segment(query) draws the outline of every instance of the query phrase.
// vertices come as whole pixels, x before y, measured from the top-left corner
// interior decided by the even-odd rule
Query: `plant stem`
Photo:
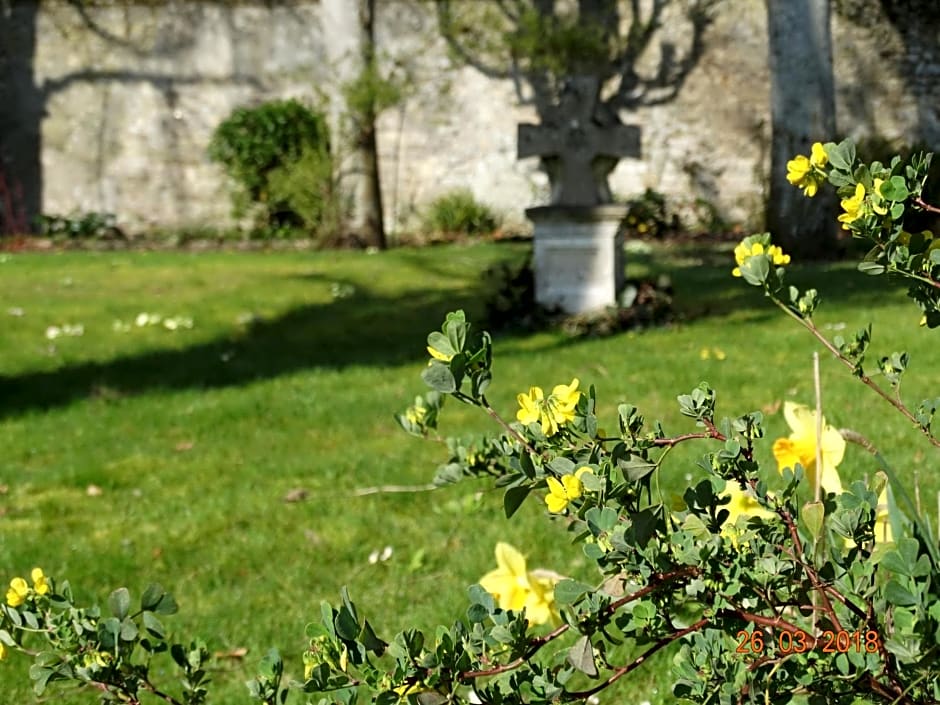
[[[800,316],[768,290],[771,300],[789,316],[797,321],[802,325],[837,359],[855,373],[855,365],[836,348],[818,329],[811,321]],[[940,439],[935,438],[929,431],[923,428],[908,408],[901,402],[890,395],[882,389],[867,375],[863,373],[858,376],[863,383],[874,391],[886,401],[893,406],[915,426],[921,430],[933,446],[940,448]]]

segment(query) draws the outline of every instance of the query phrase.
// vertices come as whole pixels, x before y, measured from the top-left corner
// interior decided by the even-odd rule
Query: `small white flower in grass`
[[[135,325],[138,327],[144,327],[150,325],[159,325],[163,317],[159,314],[154,314],[143,312],[136,316],[135,321]]]
[[[62,328],[62,333],[68,336],[79,337],[84,334],[84,326],[81,324],[77,324],[73,325],[69,324],[65,324]]]
[[[369,255],[374,255],[379,253],[379,249],[377,247],[373,246],[369,246],[366,250],[366,254]]]
[[[48,326],[45,332],[45,337],[50,340],[54,340],[62,335],[62,329],[58,326],[52,325]]]
[[[112,325],[112,330],[116,332],[127,332],[131,330],[131,324],[120,320],[115,320]]]
[[[331,283],[331,294],[334,299],[339,299],[351,297],[355,292],[355,288],[353,285],[336,282]]]
[[[368,562],[371,564],[375,564],[379,562],[385,562],[392,556],[393,550],[391,546],[386,546],[381,551],[375,550],[371,552],[368,558]]]
[[[8,314],[15,317],[22,317],[25,313],[24,309],[17,307],[12,307],[8,309]]]
[[[183,316],[175,316],[163,320],[163,326],[168,330],[174,331],[182,328],[189,329],[193,328],[193,322],[191,318]]]

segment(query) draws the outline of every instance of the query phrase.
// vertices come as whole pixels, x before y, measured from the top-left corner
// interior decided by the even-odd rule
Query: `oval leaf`
[[[129,591],[123,587],[117,589],[110,594],[108,601],[111,612],[117,619],[122,620],[128,615],[130,607],[130,596]]]
[[[596,677],[598,673],[594,657],[593,647],[588,636],[583,636],[568,650],[567,660],[573,667],[591,677]]]

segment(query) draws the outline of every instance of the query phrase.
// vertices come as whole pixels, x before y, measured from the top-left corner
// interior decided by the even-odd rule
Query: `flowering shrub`
[[[535,385],[518,394],[515,420],[506,420],[486,399],[492,376],[493,346],[489,333],[475,331],[459,310],[427,337],[428,364],[422,375],[430,390],[396,418],[405,431],[422,438],[436,432],[446,398],[479,408],[500,425],[499,433],[473,441],[449,439],[450,458],[436,473],[439,484],[483,476],[503,488],[503,509],[510,518],[530,495],[545,503],[548,517],[564,524],[599,573],[591,583],[528,567],[521,553],[504,542],[496,545],[496,567],[468,590],[466,617],[429,635],[412,628],[382,640],[343,589],[339,605],[321,604],[320,623],[309,626],[303,682],[284,685],[281,659],[272,651],[248,689],[262,703],[284,703],[291,687],[314,697],[313,703],[352,705],[364,697],[379,705],[477,702],[510,705],[586,700],[643,666],[657,652],[678,641],[673,663],[674,695],[697,703],[790,702],[800,694],[813,703],[881,702],[908,705],[940,702],[940,549],[932,525],[914,506],[873,443],[855,433],[830,427],[820,410],[790,403],[783,410],[792,434],[772,443],[778,469],[770,473],[756,461],[764,436],[760,411],[718,414],[717,392],[704,383],[676,399],[691,427],[670,431],[626,402],[618,406],[614,434],[599,430],[596,389],[575,379],[546,393]],[[131,703],[146,690],[171,704],[204,702],[204,649],[168,643],[155,615],[176,609],[161,588],[149,588],[132,614],[127,590],[117,590],[109,601],[111,617],[74,605],[67,584],[59,587],[41,573],[12,581],[0,619],[1,654],[35,636],[47,640],[31,673],[40,692],[52,680],[74,680]],[[792,160],[787,178],[811,197],[828,181],[844,196],[842,223],[852,234],[874,243],[859,269],[871,274],[893,273],[905,277],[929,328],[940,324],[940,258],[931,234],[904,231],[904,215],[931,207],[920,199],[929,159],[919,155],[906,164],[856,164],[851,143],[813,145],[812,155]],[[934,448],[940,447],[931,427],[940,398],[909,407],[898,390],[908,359],[903,351],[869,361],[870,326],[850,340],[826,338],[813,321],[819,294],[783,286],[789,257],[765,233],[746,237],[735,250],[735,273],[812,334],[864,384],[908,419]],[[654,481],[675,446],[701,443],[705,478],[685,490],[680,507],[663,499]],[[880,469],[871,482],[853,481],[846,489],[837,471],[848,440],[871,451]],[[161,691],[150,681],[150,658],[167,650],[182,670],[180,697]]]

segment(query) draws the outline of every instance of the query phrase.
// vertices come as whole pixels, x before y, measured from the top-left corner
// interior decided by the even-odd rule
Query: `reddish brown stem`
[[[518,668],[535,654],[546,644],[557,638],[570,629],[569,624],[563,624],[546,635],[532,639],[529,647],[523,655],[507,663],[488,669],[464,672],[456,676],[459,681],[491,676]],[[691,566],[666,573],[660,573],[652,576],[656,583],[640,589],[611,603],[604,611],[605,615],[613,614],[621,607],[635,600],[640,599],[658,589],[665,583],[684,577],[690,577],[701,573],[697,567]]]
[[[924,201],[922,197],[917,197],[913,199],[913,203],[922,209],[928,212],[935,213],[940,213],[940,208],[932,205]]]
[[[674,641],[690,633],[700,630],[710,622],[703,618],[692,625],[660,639],[650,648],[632,662],[615,670],[611,676],[601,683],[587,690],[582,691],[566,692],[563,696],[563,700],[580,700],[585,699],[605,689],[625,675],[638,668],[651,656]]]

